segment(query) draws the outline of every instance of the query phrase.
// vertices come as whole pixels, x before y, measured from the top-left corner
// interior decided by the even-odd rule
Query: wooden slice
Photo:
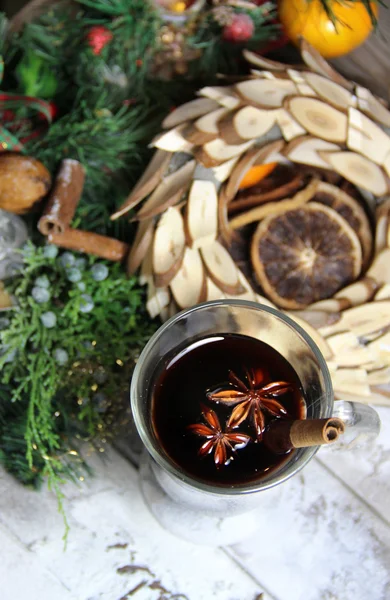
[[[178,152],[190,152],[193,147],[194,146],[183,137],[182,133],[186,126],[186,122],[174,128],[160,134],[153,139],[151,143],[151,146],[173,153]]]
[[[371,277],[366,276],[358,281],[344,288],[335,294],[334,299],[347,300],[350,306],[351,307],[360,305],[372,300],[379,287],[379,283]]]
[[[314,179],[304,189],[299,191],[291,198],[289,198],[275,202],[270,202],[243,213],[233,218],[230,222],[230,227],[234,230],[249,224],[260,220],[271,215],[275,216],[300,207],[312,199],[316,192],[318,180]]]
[[[186,248],[183,260],[179,270],[170,283],[170,288],[177,305],[182,309],[188,308],[206,300],[207,294],[207,287],[206,276],[202,260],[197,249]]]
[[[205,87],[198,91],[199,96],[200,95],[216,101],[219,105],[232,110],[236,109],[240,105],[242,101],[236,94],[232,88],[227,86],[226,87],[218,86],[213,87]]]
[[[368,276],[374,280],[379,284],[390,284],[390,248],[386,247],[379,252],[367,272],[367,276]]]
[[[196,165],[195,160],[190,160],[177,170],[166,176],[138,212],[134,220],[140,220],[149,219],[160,214],[170,207],[178,203],[189,187]]]
[[[161,150],[156,150],[148,166],[128,197],[118,210],[111,216],[111,220],[115,220],[137,206],[143,199],[155,189],[161,180],[168,166],[172,156],[172,153]]]
[[[348,148],[359,153],[380,165],[384,163],[386,157],[390,152],[390,137],[377,125],[369,118],[357,109],[350,107],[348,114],[348,129],[347,144]]]
[[[383,166],[386,173],[389,178],[390,176],[390,153],[388,154],[387,154],[383,162]]]
[[[247,102],[261,108],[277,108],[281,107],[285,98],[297,93],[297,89],[294,83],[288,79],[266,80],[252,79],[236,84],[235,88],[240,96]]]
[[[387,332],[376,339],[369,343],[369,347],[374,350],[379,358],[384,364],[389,365],[390,361],[390,332]]]
[[[252,106],[247,106],[239,109],[234,113],[228,115],[220,120],[218,127],[220,135],[225,142],[229,144],[240,144],[246,141],[263,136],[272,128],[275,122],[275,111],[266,110],[262,110]]]
[[[245,291],[238,294],[230,295],[232,294],[226,294],[226,299],[236,299],[249,301],[253,302],[257,302],[257,295],[244,275],[238,268],[238,277],[241,284]]]
[[[218,103],[214,100],[207,98],[197,98],[178,107],[166,117],[162,123],[162,129],[168,129],[176,127],[184,122],[191,121],[200,117],[205,114],[210,112],[218,108]]]
[[[167,210],[161,217],[156,229],[153,245],[153,270],[157,287],[166,287],[177,273],[181,265],[183,259],[185,248],[185,235],[183,218],[179,209],[172,207]]]
[[[327,169],[329,168],[329,163],[324,160],[318,153],[318,151],[335,151],[340,150],[339,146],[333,143],[311,136],[302,136],[293,140],[284,148],[283,153],[287,158],[293,162],[309,165],[316,167]]]
[[[377,165],[368,159],[354,152],[349,151],[333,152],[329,152],[319,151],[320,156],[338,173],[355,185],[374,194],[376,196],[380,197],[386,194],[388,190],[388,184],[382,169]]]
[[[249,50],[245,49],[243,51],[243,55],[246,60],[257,67],[271,71],[283,72],[289,68],[298,69],[301,67],[294,65],[295,66],[285,64],[277,61],[274,61],[259,55]]]
[[[377,206],[375,213],[376,226],[375,233],[375,255],[379,254],[388,245],[388,233],[390,229],[390,198],[386,198],[382,203]]]
[[[308,310],[314,311],[322,311],[325,313],[331,314],[338,313],[351,307],[349,300],[341,298],[337,298],[333,297],[313,303],[308,306]]]
[[[367,378],[369,385],[382,385],[390,383],[390,368],[388,367],[378,369],[367,372]],[[388,345],[390,340],[387,340]]]
[[[367,379],[367,372],[361,368],[341,368],[332,373],[332,381],[335,392],[341,393],[344,399],[344,392],[345,392],[351,395],[355,395],[359,397],[369,397],[371,394]]]
[[[236,164],[239,159],[239,155],[225,162],[218,166],[211,169],[213,176],[218,182],[222,183],[227,180],[230,176]]]
[[[354,97],[350,91],[332,80],[315,73],[309,72],[305,72],[303,75],[305,80],[320,98],[335,107],[346,111],[354,102]]]
[[[243,293],[245,290],[241,284],[238,275],[238,270],[235,263],[226,249],[217,241],[206,246],[201,248],[200,252],[208,275],[215,285],[225,293],[232,294],[236,294]]]
[[[317,95],[313,88],[311,87],[306,83],[297,83],[296,86],[299,94],[303,96],[310,96],[317,97]]]
[[[307,309],[292,311],[285,313],[292,318],[296,317],[305,321],[310,325],[316,329],[335,323],[339,320],[340,316],[340,312],[327,312],[319,310],[314,310],[309,307]]]
[[[186,208],[185,221],[187,237],[187,241],[192,248],[199,248],[212,242],[217,238],[218,232],[218,200],[217,191],[214,183],[211,181],[195,180],[192,183]]]
[[[284,108],[291,113],[292,117],[307,131],[312,135],[327,141],[343,143],[346,141],[347,133],[347,125],[348,121],[346,115],[321,100],[314,98],[295,96],[286,100],[284,104]]]
[[[284,109],[279,109],[277,112],[276,120],[284,139],[287,141],[289,141],[301,136],[305,135],[307,133],[305,129],[291,116],[290,112]]]
[[[360,110],[378,123],[390,128],[390,112],[387,107],[382,104],[369,90],[361,86],[356,86],[355,91],[357,99],[357,105]]]
[[[153,268],[153,248],[152,243],[149,247],[147,252],[142,262],[139,275],[138,281],[141,286],[148,285],[150,280],[154,281]]]
[[[267,79],[274,80],[279,76],[286,79],[286,74],[281,72],[277,73],[265,70],[251,69],[250,72],[254,77],[262,79]]]
[[[360,344],[359,339],[354,334],[347,332],[348,333],[339,334],[327,338],[327,342],[331,348],[333,355],[333,360],[337,365],[338,368],[361,368],[373,363],[377,358],[375,352],[367,346]]]
[[[153,280],[149,280],[148,285],[147,298],[146,307],[150,317],[153,319],[157,317],[162,311],[165,307],[169,305],[170,299],[170,294],[168,288],[159,288],[155,286]]]
[[[197,148],[194,152],[195,158],[207,168],[218,166],[234,157],[244,153],[246,150],[254,144],[254,139],[243,144],[237,145],[229,145],[219,138],[207,143],[202,148]]]
[[[127,257],[126,271],[129,276],[136,272],[143,261],[152,243],[155,227],[153,219],[149,220],[146,220],[138,224],[137,232],[134,239],[131,249]]]
[[[390,299],[390,284],[383,284],[378,291],[375,296],[374,301],[378,301],[388,299]]]
[[[207,277],[207,288],[206,301],[210,301],[222,299],[226,298],[225,293],[221,291],[209,277]]]
[[[186,127],[182,134],[188,141],[195,145],[202,145],[219,137],[219,121],[226,115],[230,113],[229,109],[219,107],[219,108],[201,117],[191,124]]]
[[[320,74],[351,91],[353,91],[354,83],[346,79],[335,70],[321,55],[313,46],[303,38],[301,38],[300,45],[301,56],[310,71],[313,71]]]
[[[379,302],[371,302],[343,311],[340,319],[336,324],[329,326],[320,329],[320,333],[326,337],[346,331],[351,331],[357,336],[365,336],[390,326],[390,300],[384,300]]]
[[[351,227],[335,211],[316,202],[311,202],[305,205],[278,215],[273,215],[266,218],[259,224],[252,239],[251,250],[251,260],[258,281],[268,297],[280,307],[290,309],[304,308],[314,302],[330,296],[357,277],[361,269],[362,259],[360,242]]]
[[[218,196],[218,231],[220,236],[227,246],[230,246],[232,239],[233,235],[233,231],[230,227],[228,217],[228,208],[229,198],[226,193],[226,186],[223,186],[220,190]]]

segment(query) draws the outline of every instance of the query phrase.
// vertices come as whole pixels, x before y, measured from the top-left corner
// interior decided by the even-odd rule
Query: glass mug
[[[156,368],[165,357],[186,342],[190,345],[197,340],[206,336],[221,334],[241,334],[257,339],[268,344],[280,353],[292,366],[299,377],[306,405],[307,418],[325,418],[337,416],[343,419],[346,425],[346,432],[341,438],[341,445],[349,446],[374,437],[379,433],[380,421],[376,412],[371,407],[357,403],[334,401],[331,379],[325,360],[317,346],[307,333],[288,316],[267,306],[247,301],[231,300],[220,300],[201,304],[177,314],[164,324],[152,337],[141,354],[135,369],[131,385],[131,403],[134,422],[145,448],[140,470],[142,491],[150,509],[163,526],[180,536],[195,541],[207,530],[208,538],[205,543],[231,543],[242,538],[249,520],[255,520],[255,514],[247,512],[260,507],[264,491],[284,482],[306,466],[320,447],[308,447],[295,450],[291,457],[278,469],[262,476],[258,481],[223,487],[198,481],[185,472],[167,456],[153,432],[150,416],[150,396]],[[227,521],[225,529],[229,534],[227,538],[220,535],[222,530],[221,521]]]

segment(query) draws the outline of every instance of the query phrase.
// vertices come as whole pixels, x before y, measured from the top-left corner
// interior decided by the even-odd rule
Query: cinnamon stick
[[[50,233],[48,237],[48,242],[64,248],[95,255],[101,258],[117,262],[124,260],[129,251],[129,245],[116,239],[90,232],[71,228],[66,228],[63,233]]]
[[[70,159],[64,159],[62,163],[44,212],[38,223],[38,229],[43,235],[56,234],[62,234],[70,224],[75,212],[82,193],[85,177],[85,170],[81,163],[76,160]]]
[[[345,426],[342,420],[338,418],[330,418],[326,419],[309,419],[290,421],[281,420],[274,422],[264,434],[263,440],[267,447],[276,453],[283,453],[294,448],[300,448],[323,445],[334,443],[345,430]]]
[[[289,194],[294,193],[303,185],[303,179],[302,175],[298,174],[289,182],[269,191],[261,193],[248,194],[230,203],[228,207],[228,211],[229,215],[243,210],[252,208],[264,203],[281,199],[286,198]]]

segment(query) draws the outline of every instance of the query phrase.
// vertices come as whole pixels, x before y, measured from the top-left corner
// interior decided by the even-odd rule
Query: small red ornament
[[[113,39],[113,34],[106,27],[102,26],[93,26],[89,31],[86,37],[88,45],[91,47],[92,51],[95,55],[99,55],[107,44]]]
[[[224,27],[223,32],[223,39],[230,42],[244,42],[249,40],[253,35],[255,27],[252,18],[248,15],[244,13],[241,13],[234,15],[232,22]]]

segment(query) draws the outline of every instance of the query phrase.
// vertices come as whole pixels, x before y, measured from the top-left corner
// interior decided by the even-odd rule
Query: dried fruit
[[[277,216],[270,216],[260,223],[252,239],[251,252],[252,264],[259,282],[268,296],[281,307],[292,309],[303,308],[314,302],[331,296],[341,288],[354,280],[360,272],[362,263],[362,255],[359,239],[351,227],[335,211],[316,202],[312,202],[304,206]]]
[[[46,195],[50,188],[51,182],[51,178],[50,174],[44,165],[36,159],[29,157],[11,153],[4,153],[0,155],[0,208],[16,214],[22,214],[28,212],[36,202],[40,200]]]
[[[362,247],[363,261],[363,266],[367,265],[372,253],[373,239],[370,223],[365,211],[356,199],[350,196],[339,188],[331,184],[324,182],[320,182],[313,200],[330,207],[343,217],[356,233],[360,241]]]

